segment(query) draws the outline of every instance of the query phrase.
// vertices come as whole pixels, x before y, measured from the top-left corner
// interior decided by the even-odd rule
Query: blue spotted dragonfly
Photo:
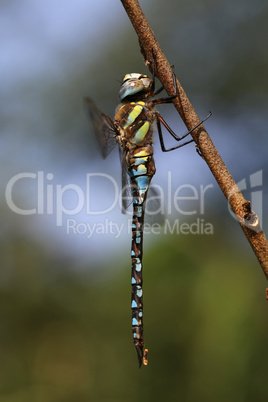
[[[170,103],[177,95],[176,77],[173,72],[174,90],[174,95],[156,99],[152,98],[162,91],[163,87],[155,92],[155,63],[154,61],[152,79],[143,74],[135,73],[125,75],[119,93],[120,104],[117,109],[113,120],[99,110],[93,101],[89,97],[84,100],[86,112],[90,117],[96,136],[101,147],[103,157],[106,158],[117,142],[118,142],[121,155],[122,169],[122,185],[125,190],[127,181],[128,182],[133,204],[132,233],[132,245],[131,249],[132,269],[131,279],[132,291],[131,303],[132,313],[132,327],[133,341],[138,357],[139,367],[148,364],[148,351],[145,347],[143,336],[143,300],[142,277],[143,237],[143,229],[146,198],[151,180],[156,170],[153,155],[153,126],[156,121],[162,152],[167,152],[177,149],[193,141],[192,139],[168,149],[165,147],[162,132],[161,123],[176,141],[181,141],[206,120],[210,117],[211,113],[188,132],[180,137],[176,135],[163,118],[155,109],[155,105]],[[127,207],[127,197],[122,197],[122,209]]]

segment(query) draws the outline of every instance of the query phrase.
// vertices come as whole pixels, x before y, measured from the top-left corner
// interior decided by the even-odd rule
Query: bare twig
[[[218,183],[229,203],[261,266],[266,277],[268,280],[268,246],[266,238],[260,226],[258,217],[251,209],[250,202],[245,200],[243,196],[229,172],[204,127],[201,125],[192,132],[192,136],[195,141],[200,152]],[[156,62],[156,75],[169,95],[173,95],[174,91],[172,69],[159,45],[149,24],[137,0],[121,0],[123,5],[138,36],[141,50],[147,65],[152,71],[152,48]],[[175,107],[179,113],[187,128],[189,130],[200,122],[199,118],[180,84],[177,78],[178,97],[173,102]]]

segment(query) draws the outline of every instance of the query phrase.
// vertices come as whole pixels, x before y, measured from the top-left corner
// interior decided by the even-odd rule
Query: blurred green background
[[[146,235],[144,249],[144,334],[149,353],[149,365],[139,370],[131,337],[130,282],[130,251],[131,235],[126,231],[118,238],[111,233],[97,234],[87,239],[82,233],[67,233],[67,218],[73,218],[78,223],[103,224],[106,219],[126,225],[127,217],[121,215],[119,206],[104,216],[87,215],[84,209],[75,215],[63,216],[62,226],[56,226],[56,199],[53,214],[20,215],[12,211],[4,195],[8,183],[16,174],[44,172],[45,185],[64,186],[72,183],[84,189],[87,173],[109,174],[120,184],[120,165],[117,152],[113,152],[106,161],[102,161],[83,109],[83,96],[90,95],[102,110],[112,117],[118,100],[119,81],[126,72],[146,72],[135,33],[119,1],[59,1],[7,0],[0,3],[1,80],[0,119],[1,190],[0,265],[0,402],[92,401],[97,402],[160,401],[194,401],[243,402],[267,400],[268,325],[265,292],[267,283],[260,267],[241,230],[229,212],[227,204],[207,167],[192,145],[166,155],[161,152],[158,139],[154,139],[157,173],[153,181],[164,188],[171,171],[173,192],[181,185],[192,186],[200,191],[200,186],[210,186],[205,196],[204,210],[200,210],[199,200],[182,204],[183,211],[197,211],[194,215],[173,211],[168,220],[188,224],[200,221],[212,224],[213,234],[160,233]],[[263,229],[267,232],[267,132],[268,3],[264,0],[238,0],[176,1],[145,0],[140,2],[162,47],[198,114],[203,117],[212,109],[213,115],[206,124],[206,128],[235,180],[241,184],[243,192],[261,218]],[[26,179],[17,183],[12,194],[15,204],[26,209],[37,208],[37,180]],[[101,179],[93,182],[90,193],[93,211],[112,203],[106,181]],[[185,128],[171,106],[163,106],[160,111],[176,133],[185,133]],[[64,199],[64,207],[71,210],[76,204],[75,194],[69,192]]]

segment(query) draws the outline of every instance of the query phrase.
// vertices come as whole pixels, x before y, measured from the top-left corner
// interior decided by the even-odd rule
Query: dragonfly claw
[[[143,346],[139,345],[135,345],[135,348],[137,353],[139,368],[141,368],[142,364],[144,365],[148,365],[148,349],[145,349],[143,352]]]

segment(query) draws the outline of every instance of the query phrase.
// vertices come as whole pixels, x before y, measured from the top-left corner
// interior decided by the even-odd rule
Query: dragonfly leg
[[[190,140],[176,146],[168,149],[165,147],[162,133],[161,124],[163,125],[176,141],[180,141],[182,140],[190,134],[199,126],[210,117],[212,113],[210,112],[208,116],[204,119],[201,121],[189,131],[180,137],[176,135],[163,118],[158,112],[155,112],[156,116],[157,126],[160,142],[161,148],[163,152],[168,152],[177,149],[194,141],[193,139]]]
[[[180,141],[190,134],[199,126],[210,117],[212,113],[210,111],[208,116],[200,122],[189,131],[185,134],[180,137],[176,135],[163,118],[158,112],[155,112],[157,123],[158,132],[162,151],[165,152],[171,151],[177,149],[194,141],[193,139],[185,142],[169,149],[165,148],[162,132],[161,126],[161,122],[167,130],[173,137],[176,141]],[[152,101],[153,105],[168,103],[171,103],[173,99],[175,99],[178,95],[178,91],[176,81],[176,76],[173,69],[173,77],[174,95],[169,96],[161,98],[155,99]],[[152,87],[154,92],[153,95],[156,95],[162,91],[165,88],[162,86],[155,92],[155,67],[156,63],[153,49],[152,48],[153,64],[153,75],[152,79],[153,83]],[[200,150],[196,145],[196,149],[199,155],[203,157]],[[174,67],[172,64],[172,70]]]
[[[163,91],[164,87],[163,85],[157,90],[155,92],[155,68],[156,62],[154,52],[152,48],[153,67],[152,79],[152,83],[153,95],[151,96],[154,96],[158,94]]]
[[[177,97],[178,91],[177,93],[176,76],[173,70],[173,79],[174,91],[174,95],[173,95],[166,97],[153,100],[153,103],[156,104],[167,103],[171,103],[171,101]],[[152,82],[153,96],[154,96],[158,94],[164,90],[164,86],[162,85],[159,89],[155,91],[155,69],[156,61],[153,49],[152,48],[153,67]],[[172,70],[174,66],[172,64]]]
[[[175,99],[178,95],[177,87],[176,82],[176,76],[173,70],[173,78],[174,94],[169,96],[152,100],[152,101],[154,105],[167,103],[171,103],[173,99]],[[163,86],[153,94],[155,95],[161,92],[164,88]]]

